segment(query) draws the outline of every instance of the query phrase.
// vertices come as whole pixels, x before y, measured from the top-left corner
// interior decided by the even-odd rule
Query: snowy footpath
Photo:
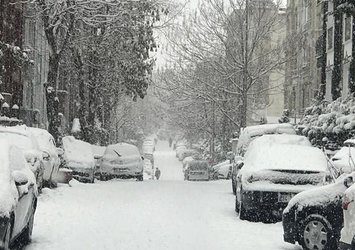
[[[139,182],[132,180],[117,180],[87,184],[72,182],[72,187],[63,185],[54,190],[44,189],[43,193],[39,199],[36,215],[32,242],[25,250],[87,250],[91,249],[100,250],[146,249],[157,250],[174,249],[178,250],[221,249],[255,250],[259,249],[268,250],[300,250],[300,247],[284,243],[282,237],[282,223],[272,224],[254,223],[239,220],[234,211],[234,197],[231,191],[230,181],[190,182],[183,181],[182,167],[180,162],[175,158],[175,152],[167,146],[167,142],[159,142],[155,154],[155,162],[162,172],[161,180]]]

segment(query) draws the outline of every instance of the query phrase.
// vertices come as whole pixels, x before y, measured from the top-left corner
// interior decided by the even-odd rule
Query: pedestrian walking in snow
[[[172,141],[173,141],[171,137],[169,139],[169,145],[170,149],[172,145]]]
[[[160,169],[158,168],[156,168],[155,175],[156,179],[159,180],[161,173]]]

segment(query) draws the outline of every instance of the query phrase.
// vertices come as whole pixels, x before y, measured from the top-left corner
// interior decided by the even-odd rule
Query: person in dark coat
[[[172,145],[172,141],[173,141],[171,137],[169,139],[169,145],[170,149]]]
[[[160,169],[158,168],[156,168],[155,172],[155,176],[157,180],[159,180],[161,173]]]

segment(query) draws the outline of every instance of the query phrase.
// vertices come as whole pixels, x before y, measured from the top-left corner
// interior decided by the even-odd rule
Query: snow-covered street
[[[231,191],[230,181],[190,182],[184,181],[180,163],[175,157],[175,152],[168,147],[168,143],[159,141],[155,154],[155,163],[162,171],[161,181],[146,180],[140,183],[134,180],[117,180],[92,184],[84,184],[72,181],[72,187],[63,185],[53,190],[45,189],[39,199],[36,215],[32,242],[25,250],[62,249],[113,249],[205,249],[271,249],[293,250],[301,248],[283,242],[281,223],[273,224],[254,223],[245,221],[240,221],[234,211],[234,197]]]

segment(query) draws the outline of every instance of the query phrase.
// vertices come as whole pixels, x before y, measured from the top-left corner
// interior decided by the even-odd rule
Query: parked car
[[[343,224],[342,198],[346,189],[350,186],[355,176],[355,174],[353,173],[347,176],[342,175],[334,183],[302,192],[293,197],[286,208],[283,212],[283,219],[284,241],[290,243],[294,244],[297,242],[305,249],[309,250],[316,249],[337,249],[337,243],[340,236],[340,232]]]
[[[8,250],[11,246],[15,246],[19,237],[22,239],[21,243],[28,243],[31,239],[35,212],[36,210],[38,193],[35,176],[29,167],[22,150],[13,145],[6,140],[0,139],[0,156],[1,160],[0,173],[0,181],[1,185],[0,192],[0,249]]]
[[[153,139],[146,139],[143,141],[142,150],[143,154],[150,154],[152,155],[154,153],[155,149],[155,143]]]
[[[232,165],[229,159],[218,164],[211,167],[211,171],[213,172],[213,178],[216,179],[230,179],[232,170]]]
[[[34,174],[36,178],[36,183],[39,191],[42,191],[44,171],[43,154],[40,148],[36,139],[26,126],[2,127],[1,125],[0,130],[0,139],[6,139],[10,143],[16,146],[22,150],[28,163],[30,163],[30,168]]]
[[[300,192],[320,185],[324,185],[328,173],[327,160],[325,155],[320,149],[307,145],[303,145],[305,141],[303,136],[287,135],[264,135],[251,143],[245,156],[244,163],[237,177],[237,184],[235,208],[241,219],[251,219],[255,220],[273,217],[281,219],[282,211],[293,196]]]
[[[302,245],[305,249],[337,249],[337,243],[340,236],[340,231],[342,227],[343,221],[342,198],[346,189],[353,183],[354,176],[352,157],[354,150],[354,144],[347,141],[341,149],[335,154],[331,160],[334,170],[340,176],[336,179],[335,183],[307,191],[301,192],[292,199],[283,213],[284,241],[295,244],[297,242]],[[324,237],[310,237],[316,235]]]
[[[186,157],[192,156],[193,157],[198,155],[198,152],[196,150],[192,149],[181,149],[181,150],[178,155],[178,159],[179,161],[183,161]]]
[[[194,160],[190,162],[189,162],[184,174],[185,178],[185,180],[193,181],[202,180],[208,181],[209,179],[209,166],[208,161],[200,160]]]
[[[54,138],[48,131],[43,129],[37,128],[32,128],[28,127],[29,131],[33,134],[37,141],[40,149],[43,155],[43,163],[44,167],[43,180],[44,181],[43,185],[48,187],[57,186],[57,180],[56,178],[58,173],[59,167],[61,162],[59,156],[64,153],[63,149],[56,147]]]
[[[62,140],[64,152],[63,157],[65,163],[64,166],[72,171],[72,177],[79,181],[84,182],[94,183],[95,162],[94,155],[92,151],[92,147],[89,143],[76,139],[72,136],[65,136]]]
[[[339,249],[342,250],[350,250],[355,249],[355,193],[355,189],[354,180],[352,179],[348,180],[344,182],[345,186],[351,185],[344,193],[344,195],[342,199],[343,219],[344,223],[343,222],[343,227],[341,230],[339,245]]]
[[[144,157],[141,156],[137,147],[133,145],[125,143],[117,143],[119,144],[109,145],[106,149],[104,155],[101,160],[100,167],[100,175],[102,180],[106,180],[109,178],[136,178],[140,181],[143,181],[143,172],[144,166],[143,161]]]
[[[186,141],[182,140],[178,141],[177,141],[175,145],[176,155],[177,158],[180,158],[180,154],[182,154],[184,150],[188,149],[187,148],[187,144]]]
[[[291,124],[283,123],[285,124],[268,124],[252,126],[249,126],[241,130],[241,132],[237,143],[233,143],[233,145],[236,145],[236,148],[233,148],[233,152],[235,152],[235,159],[232,168],[232,173],[231,177],[232,181],[232,190],[235,195],[236,193],[236,186],[237,176],[242,163],[244,155],[247,150],[250,143],[255,139],[263,135],[272,134],[283,134],[296,135],[296,132],[294,128]]]

